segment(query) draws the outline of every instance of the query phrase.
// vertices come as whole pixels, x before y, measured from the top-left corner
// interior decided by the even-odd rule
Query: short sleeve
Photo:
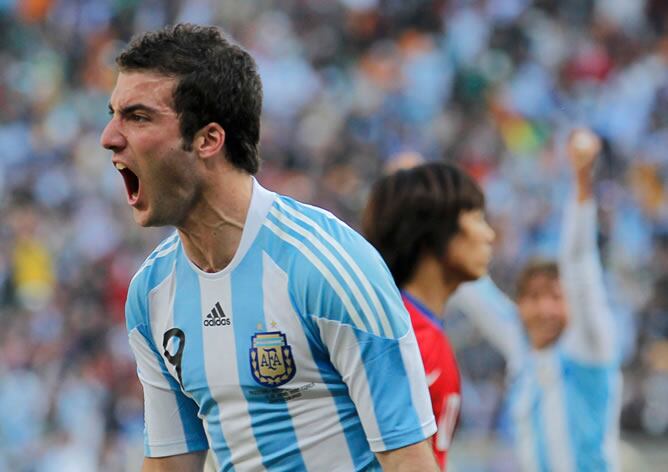
[[[138,283],[134,279],[130,287],[126,307],[126,322],[128,326],[129,343],[137,364],[137,372],[144,391],[144,451],[146,457],[163,457],[208,449],[208,443],[201,420],[197,416],[198,408],[195,402],[181,391],[179,384],[168,372],[162,357],[151,340],[149,324],[143,322],[146,318],[147,311],[138,293]]]
[[[400,448],[429,438],[436,430],[424,369],[415,335],[399,292],[384,262],[375,249],[359,236],[344,241],[339,252],[339,264],[334,264],[337,270],[323,271],[314,266],[302,291],[303,310],[315,325],[333,366],[340,374],[356,407],[372,451],[376,452]]]
[[[462,284],[448,301],[447,310],[456,310],[464,314],[480,331],[487,340],[502,353],[512,374],[516,374],[523,364],[528,347],[528,343],[516,304],[507,297],[496,285],[488,275],[475,281]]]

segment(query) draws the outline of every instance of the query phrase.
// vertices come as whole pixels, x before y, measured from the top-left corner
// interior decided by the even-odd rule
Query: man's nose
[[[112,118],[105,127],[101,135],[100,140],[101,146],[116,153],[120,152],[125,147],[126,143],[125,138],[118,128],[117,122],[116,118]]]
[[[540,298],[539,303],[539,309],[541,314],[543,318],[551,318],[557,310],[556,303],[549,297],[544,297],[546,296]]]
[[[489,223],[485,223],[487,224],[488,234],[488,241],[491,243],[493,243],[496,237],[496,233],[495,231]]]

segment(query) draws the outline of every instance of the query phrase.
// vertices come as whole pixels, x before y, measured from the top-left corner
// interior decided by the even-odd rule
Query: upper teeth
[[[116,163],[115,166],[118,170],[122,170],[127,168],[126,167],[124,164],[120,163]]]

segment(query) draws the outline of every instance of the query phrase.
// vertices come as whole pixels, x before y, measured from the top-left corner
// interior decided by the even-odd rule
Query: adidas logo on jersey
[[[219,302],[217,302],[213,308],[206,316],[203,323],[205,327],[216,326],[229,326],[231,323],[230,319],[225,315]]]

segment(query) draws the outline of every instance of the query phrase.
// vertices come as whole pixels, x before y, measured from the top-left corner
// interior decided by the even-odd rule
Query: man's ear
[[[225,140],[225,131],[218,123],[212,122],[202,127],[195,135],[193,139],[193,149],[202,158],[207,159],[216,155],[223,151]]]

